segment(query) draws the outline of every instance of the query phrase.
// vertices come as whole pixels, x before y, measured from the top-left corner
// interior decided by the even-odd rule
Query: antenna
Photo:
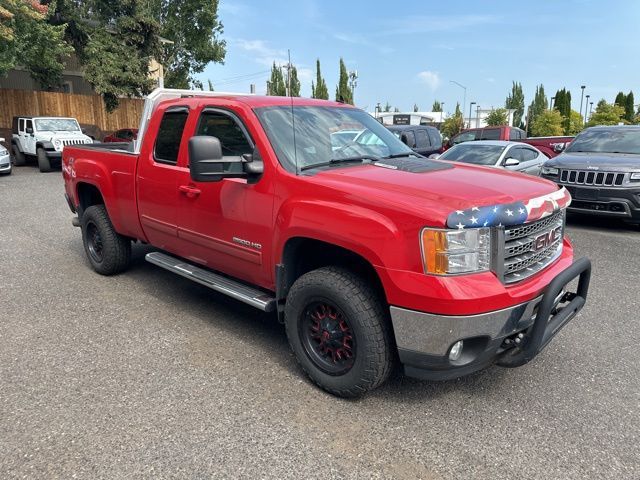
[[[291,110],[292,126],[293,139],[294,153],[294,160],[296,171],[296,175],[299,175],[300,171],[298,167],[297,156],[296,134],[295,129],[295,118],[293,97],[291,94],[291,77],[290,73],[291,65],[291,58],[290,51],[288,48],[288,91],[290,99]]]

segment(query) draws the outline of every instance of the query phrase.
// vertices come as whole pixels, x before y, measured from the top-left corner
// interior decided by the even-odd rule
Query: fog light
[[[457,361],[461,356],[463,348],[463,341],[458,341],[451,347],[449,355],[449,360],[452,361]]]

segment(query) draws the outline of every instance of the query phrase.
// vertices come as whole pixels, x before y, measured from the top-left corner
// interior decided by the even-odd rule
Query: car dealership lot
[[[639,476],[640,370],[638,315],[640,308],[640,228],[606,220],[570,218],[569,231],[579,255],[588,255],[593,261],[593,278],[587,306],[532,364],[513,370],[493,368],[467,378],[443,383],[420,382],[398,376],[360,401],[347,401],[332,397],[312,385],[300,371],[290,353],[283,329],[273,318],[144,262],[145,246],[134,246],[134,265],[126,274],[103,278],[89,269],[78,229],[72,228],[60,173],[40,174],[35,167],[22,167],[0,182],[0,477],[192,477],[371,478],[635,478]]]

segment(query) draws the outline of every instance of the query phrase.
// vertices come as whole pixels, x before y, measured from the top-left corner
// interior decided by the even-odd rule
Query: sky
[[[570,0],[450,1],[306,0],[220,0],[218,14],[224,28],[223,38],[228,45],[224,64],[210,64],[198,78],[204,81],[211,80],[218,91],[248,92],[252,82],[257,92],[264,94],[272,63],[286,64],[288,49],[302,84],[302,96],[310,96],[317,57],[332,99],[338,78],[339,58],[343,58],[348,69],[359,73],[354,99],[357,106],[372,111],[377,103],[383,105],[387,102],[403,111],[411,111],[415,103],[423,111],[430,111],[434,99],[443,102],[445,111],[452,112],[457,102],[463,104],[464,90],[452,80],[466,87],[466,113],[472,100],[482,108],[502,108],[514,80],[522,83],[526,105],[531,102],[537,84],[542,83],[549,98],[564,86],[572,92],[572,109],[580,110],[580,85],[596,104],[601,97],[612,103],[617,92],[632,90],[640,103],[640,0]]]

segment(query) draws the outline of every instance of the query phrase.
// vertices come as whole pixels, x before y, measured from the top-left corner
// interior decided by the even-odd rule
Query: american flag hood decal
[[[560,209],[567,207],[571,201],[571,197],[567,189],[563,187],[552,193],[525,201],[478,207],[455,211],[449,214],[447,220],[447,227],[460,229],[499,226],[507,226],[518,225],[535,221],[551,215]]]

